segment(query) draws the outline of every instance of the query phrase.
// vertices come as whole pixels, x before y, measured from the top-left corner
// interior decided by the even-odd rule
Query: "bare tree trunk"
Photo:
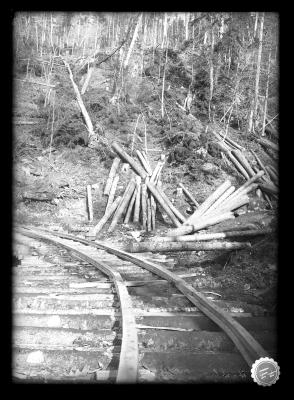
[[[166,68],[167,60],[167,56],[168,48],[166,45],[166,53],[164,69],[163,75],[162,88],[161,105],[161,115],[163,119],[164,117],[164,95],[165,79]]]
[[[269,87],[270,75],[271,57],[271,50],[269,53],[268,64],[267,75],[266,90],[264,102],[264,111],[262,127],[262,131],[261,136],[265,136],[265,127],[266,123],[267,107],[268,97]]]
[[[135,28],[133,36],[128,52],[125,60],[123,66],[125,69],[128,65],[128,64],[133,48],[138,35],[138,32],[142,18],[142,12],[139,16],[136,27]]]
[[[256,80],[255,85],[255,89],[254,108],[254,119],[256,123],[257,114],[258,100],[259,86],[260,74],[261,58],[262,54],[263,34],[264,16],[264,12],[261,17],[260,25],[259,40],[258,56],[257,63]]]

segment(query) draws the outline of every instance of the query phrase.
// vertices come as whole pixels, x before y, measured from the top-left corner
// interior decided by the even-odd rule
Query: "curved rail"
[[[119,257],[135,264],[171,282],[197,307],[223,330],[233,342],[247,363],[250,368],[255,361],[262,357],[270,356],[267,352],[253,337],[249,332],[245,329],[226,312],[214,304],[203,295],[195,290],[192,286],[188,284],[181,278],[163,267],[139,257],[97,241],[93,242],[67,234],[45,231],[55,236],[62,237],[88,245],[102,249]],[[25,229],[32,231],[29,227]]]
[[[41,233],[28,230],[17,229],[18,232],[27,236],[37,239],[42,239],[63,247],[79,256],[80,258],[94,266],[108,276],[114,282],[120,303],[122,318],[122,341],[121,348],[118,371],[116,379],[116,383],[134,383],[137,381],[138,373],[138,341],[136,324],[134,315],[132,311],[132,303],[127,289],[119,272],[115,271],[105,263],[93,259],[83,252],[72,247],[55,238],[53,239]]]

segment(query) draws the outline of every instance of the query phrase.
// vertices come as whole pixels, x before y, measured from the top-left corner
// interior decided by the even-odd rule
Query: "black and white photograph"
[[[38,384],[165,384],[247,384],[254,388],[274,387],[281,377],[277,332],[278,306],[279,140],[279,42],[280,16],[278,12],[261,11],[164,11],[160,12],[144,11],[16,11],[12,18],[12,200],[11,377],[13,383]]]

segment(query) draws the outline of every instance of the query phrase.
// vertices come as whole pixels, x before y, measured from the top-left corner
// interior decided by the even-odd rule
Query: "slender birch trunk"
[[[134,32],[133,36],[128,52],[125,60],[123,66],[125,69],[128,65],[129,61],[134,45],[138,35],[138,33],[142,18],[142,12],[139,16]]]
[[[259,46],[258,51],[257,68],[256,74],[255,89],[254,108],[254,121],[256,125],[258,101],[259,87],[260,76],[261,58],[262,54],[263,36],[264,16],[264,12],[261,17],[260,25],[259,38]]]
[[[268,98],[269,86],[270,76],[271,58],[271,51],[269,52],[268,63],[267,75],[266,90],[264,104],[264,111],[262,127],[262,131],[261,136],[265,136],[265,128],[266,122],[267,108]]]

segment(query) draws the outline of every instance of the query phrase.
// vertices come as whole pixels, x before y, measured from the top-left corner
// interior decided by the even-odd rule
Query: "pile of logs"
[[[130,252],[143,252],[150,251],[154,252],[169,251],[193,251],[206,250],[235,249],[248,248],[252,245],[248,242],[235,242],[223,240],[236,237],[251,237],[271,233],[271,229],[264,229],[260,230],[256,229],[239,230],[215,233],[194,233],[226,220],[235,218],[234,212],[241,207],[249,203],[248,193],[257,189],[258,185],[257,181],[261,179],[264,175],[264,171],[259,171],[238,189],[235,189],[228,180],[223,183],[202,203],[190,217],[185,220],[181,226],[174,229],[169,230],[166,237],[155,237],[148,241],[139,243],[133,243],[125,249]]]
[[[185,221],[185,217],[177,210],[161,188],[160,174],[166,159],[163,154],[152,172],[146,153],[136,150],[137,160],[129,155],[116,143],[111,146],[118,156],[114,160],[105,186],[104,193],[108,198],[105,214],[95,227],[89,232],[89,236],[96,236],[110,218],[113,218],[107,231],[112,232],[122,217],[125,224],[129,223],[131,220],[135,223],[141,222],[142,229],[149,231],[154,230],[156,226],[155,220],[157,207],[158,203],[167,214],[174,225],[178,227]],[[115,197],[116,190],[119,179],[118,168],[121,160],[125,163],[129,164],[133,171],[133,175],[122,196]]]
[[[263,184],[260,184],[256,194],[261,197],[260,188],[264,197],[272,208],[270,197],[276,199],[278,192],[278,171],[272,166],[264,166],[259,158],[253,150],[251,153],[255,159],[259,168],[255,166],[251,166],[244,153],[244,149],[232,140],[219,133],[214,132],[218,145],[240,174],[247,180],[253,177],[260,170],[264,171],[264,175],[262,176]],[[277,145],[265,139],[260,139],[257,141],[265,146],[269,146],[276,151],[278,150]]]

